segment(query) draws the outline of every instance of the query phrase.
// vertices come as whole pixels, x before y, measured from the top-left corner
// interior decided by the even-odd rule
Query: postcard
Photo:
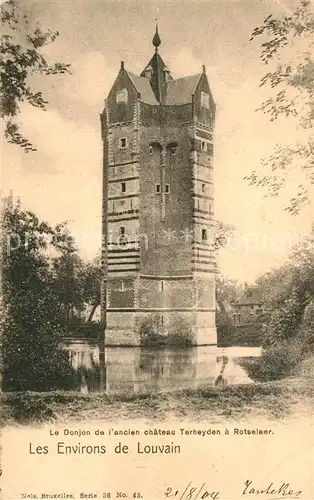
[[[314,235],[313,230],[314,26],[314,2],[305,0],[269,1],[142,0],[122,1],[9,0],[1,2],[2,183],[1,220],[1,492],[3,500],[95,499],[192,500],[314,500],[313,458],[314,446]]]

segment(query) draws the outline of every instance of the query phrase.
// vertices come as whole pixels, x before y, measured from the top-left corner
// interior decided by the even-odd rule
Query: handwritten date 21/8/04
[[[218,500],[219,498],[219,491],[209,491],[206,482],[198,486],[193,485],[190,481],[185,488],[177,489],[171,487],[167,487],[164,493],[164,498],[172,498],[176,500],[203,500],[207,499]]]

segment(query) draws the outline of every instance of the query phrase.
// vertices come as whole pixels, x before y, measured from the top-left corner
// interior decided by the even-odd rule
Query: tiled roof
[[[180,105],[192,102],[192,94],[194,94],[201,76],[200,74],[190,76],[174,80],[168,82],[167,89],[166,105]]]
[[[147,78],[138,76],[128,71],[126,72],[139,93],[141,94],[141,101],[145,103],[153,105],[157,105],[158,103],[155,96],[150,83],[148,79]]]

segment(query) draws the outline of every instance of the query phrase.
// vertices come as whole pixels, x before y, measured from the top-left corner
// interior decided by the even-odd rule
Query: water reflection
[[[149,392],[158,392],[176,390],[186,388],[194,388],[207,385],[218,386],[248,383],[252,383],[246,372],[237,362],[240,357],[260,356],[260,348],[237,347],[220,349],[212,347],[201,346],[181,349],[135,348],[111,347],[105,348],[104,389],[111,394],[126,391],[138,393]],[[82,342],[74,344],[68,344],[67,348],[70,352],[72,364],[80,375],[81,385],[81,392],[97,391],[100,387],[99,353],[98,346]]]

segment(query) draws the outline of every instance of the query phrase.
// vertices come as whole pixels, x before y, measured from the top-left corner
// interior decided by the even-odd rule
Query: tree
[[[22,135],[16,122],[16,118],[20,111],[21,103],[26,102],[32,106],[45,110],[48,104],[41,91],[37,91],[31,88],[28,83],[30,75],[49,75],[69,73],[70,65],[59,62],[50,64],[40,50],[48,44],[53,43],[60,34],[49,30],[43,31],[39,25],[31,29],[27,14],[23,12],[21,7],[16,0],[8,0],[1,5],[1,16],[2,28],[0,53],[1,85],[1,117],[4,121],[4,133],[8,142],[21,146],[27,152],[36,150],[29,140]]]
[[[88,319],[88,323],[92,321],[96,310],[100,305],[101,299],[101,289],[102,275],[101,258],[97,257],[92,261],[85,264],[83,276],[83,294],[84,302],[91,307]]]
[[[61,225],[53,229],[49,224],[42,222],[31,212],[22,210],[20,204],[14,205],[8,202],[3,210],[2,227],[2,336],[3,389],[23,391],[28,390],[42,391],[72,387],[74,374],[67,355],[60,345],[63,329],[60,306],[55,293],[51,268],[51,262],[47,254],[47,249],[52,244],[56,250],[67,246],[66,235]]]
[[[259,109],[270,116],[271,121],[290,118],[295,121],[295,142],[288,144],[278,144],[269,158],[264,159],[263,164],[265,171],[265,175],[260,175],[255,171],[247,178],[252,185],[265,187],[271,196],[278,196],[286,185],[286,181],[291,173],[297,172],[298,181],[287,208],[292,214],[298,213],[303,204],[310,201],[314,183],[314,44],[314,13],[313,2],[306,0],[302,0],[298,8],[278,20],[271,15],[266,18],[263,25],[254,29],[251,40],[263,36],[264,40],[261,46],[261,59],[264,64],[270,67],[269,71],[262,79],[261,86],[268,86],[274,95],[264,102]]]
[[[84,308],[83,288],[84,284],[84,264],[82,260],[75,251],[75,248],[68,248],[63,250],[59,256],[54,258],[52,262],[52,268],[53,280],[52,284],[55,290],[55,294],[61,308],[64,327],[70,332],[71,326],[76,312],[82,312]]]
[[[84,262],[76,252],[72,245],[64,249],[59,256],[54,258],[52,262],[53,276],[53,285],[55,289],[56,297],[63,312],[62,316],[64,321],[64,325],[69,333],[71,328],[88,324],[92,322],[96,310],[100,303],[100,290],[102,270],[99,257],[89,262]],[[87,305],[90,309],[86,323],[80,314],[86,311]]]
[[[251,375],[260,380],[283,377],[289,375],[307,358],[312,357],[314,350],[314,329],[313,325],[314,313],[314,235],[294,250],[287,264],[280,269],[274,270],[258,280],[260,286],[264,287],[265,292],[269,291],[268,304],[269,316],[264,329],[263,338],[263,350],[262,355],[252,366]]]

